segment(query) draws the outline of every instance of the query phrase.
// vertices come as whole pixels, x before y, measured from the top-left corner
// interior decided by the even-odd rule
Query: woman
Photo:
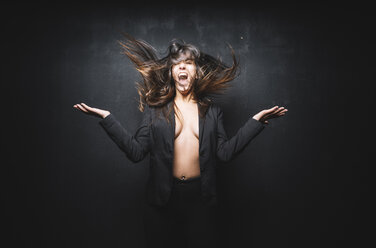
[[[228,139],[223,124],[223,113],[219,106],[213,103],[212,95],[221,93],[236,76],[238,63],[231,48],[233,65],[227,66],[219,60],[198,50],[195,46],[174,40],[170,44],[167,56],[159,59],[153,47],[144,41],[135,39],[125,33],[125,41],[120,42],[124,54],[128,56],[142,76],[143,82],[136,84],[140,98],[139,109],[144,112],[142,121],[134,135],[122,127],[113,114],[106,110],[90,107],[83,103],[74,105],[74,108],[103,119],[99,122],[111,138],[132,162],[138,162],[150,153],[150,172],[147,189],[147,204],[144,217],[147,242],[148,247],[166,247],[179,245],[185,247],[217,247],[216,228],[218,219],[215,213],[217,200],[216,195],[216,160],[230,161],[244,149],[250,141],[260,133],[271,118],[283,116],[288,110],[277,106],[261,111],[248,120],[238,131],[234,137]]]

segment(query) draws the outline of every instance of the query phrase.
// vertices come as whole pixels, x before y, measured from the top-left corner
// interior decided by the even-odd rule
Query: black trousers
[[[205,204],[201,197],[201,187],[200,176],[182,180],[174,178],[174,182],[171,196],[167,205],[162,207],[146,204],[144,215],[144,221],[146,244],[147,248],[171,247],[188,248],[195,248],[206,247],[204,248],[218,247],[218,230],[217,207]]]

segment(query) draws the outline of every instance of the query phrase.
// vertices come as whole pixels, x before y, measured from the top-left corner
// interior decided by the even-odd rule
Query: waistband
[[[201,175],[198,176],[186,179],[182,179],[174,177],[173,176],[173,180],[174,184],[190,184],[188,183],[199,181],[201,179]]]

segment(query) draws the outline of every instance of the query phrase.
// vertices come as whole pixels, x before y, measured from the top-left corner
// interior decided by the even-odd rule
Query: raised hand
[[[257,120],[265,124],[268,124],[268,119],[276,118],[284,115],[289,110],[282,107],[280,107],[276,106],[269,109],[263,110],[253,116],[253,119]]]
[[[95,116],[97,117],[104,118],[110,114],[110,112],[109,111],[96,108],[90,107],[87,105],[83,103],[79,103],[81,104],[77,104],[73,105],[73,107],[79,110],[80,110],[86,114]]]

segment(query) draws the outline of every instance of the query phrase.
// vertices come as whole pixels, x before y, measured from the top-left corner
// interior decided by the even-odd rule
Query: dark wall
[[[181,38],[208,53],[230,62],[230,53],[225,44],[231,44],[240,60],[241,74],[233,83],[233,87],[218,102],[224,111],[225,125],[229,136],[234,135],[250,116],[275,105],[284,106],[289,110],[285,117],[272,120],[262,133],[232,162],[218,169],[222,241],[225,247],[337,247],[347,244],[359,245],[366,240],[370,231],[364,227],[367,223],[368,161],[359,146],[364,142],[361,132],[367,130],[371,112],[360,106],[371,106],[371,92],[364,89],[361,95],[355,95],[369,80],[364,72],[370,69],[365,51],[370,45],[367,24],[370,19],[368,12],[351,6],[266,6],[256,5],[233,7],[225,5],[214,8],[210,6],[195,7],[146,5],[142,8],[106,4],[108,5],[7,6],[8,15],[2,19],[4,36],[2,86],[5,94],[4,113],[4,136],[9,137],[5,154],[8,159],[4,166],[9,174],[5,197],[12,221],[12,243],[21,247],[144,247],[142,213],[148,168],[148,159],[136,164],[131,163],[100,127],[98,118],[87,116],[74,109],[73,105],[80,102],[111,111],[130,132],[135,131],[142,115],[137,109],[137,94],[134,83],[141,78],[128,59],[121,54],[117,40],[121,39],[120,30],[147,41],[164,53],[171,38]]]

